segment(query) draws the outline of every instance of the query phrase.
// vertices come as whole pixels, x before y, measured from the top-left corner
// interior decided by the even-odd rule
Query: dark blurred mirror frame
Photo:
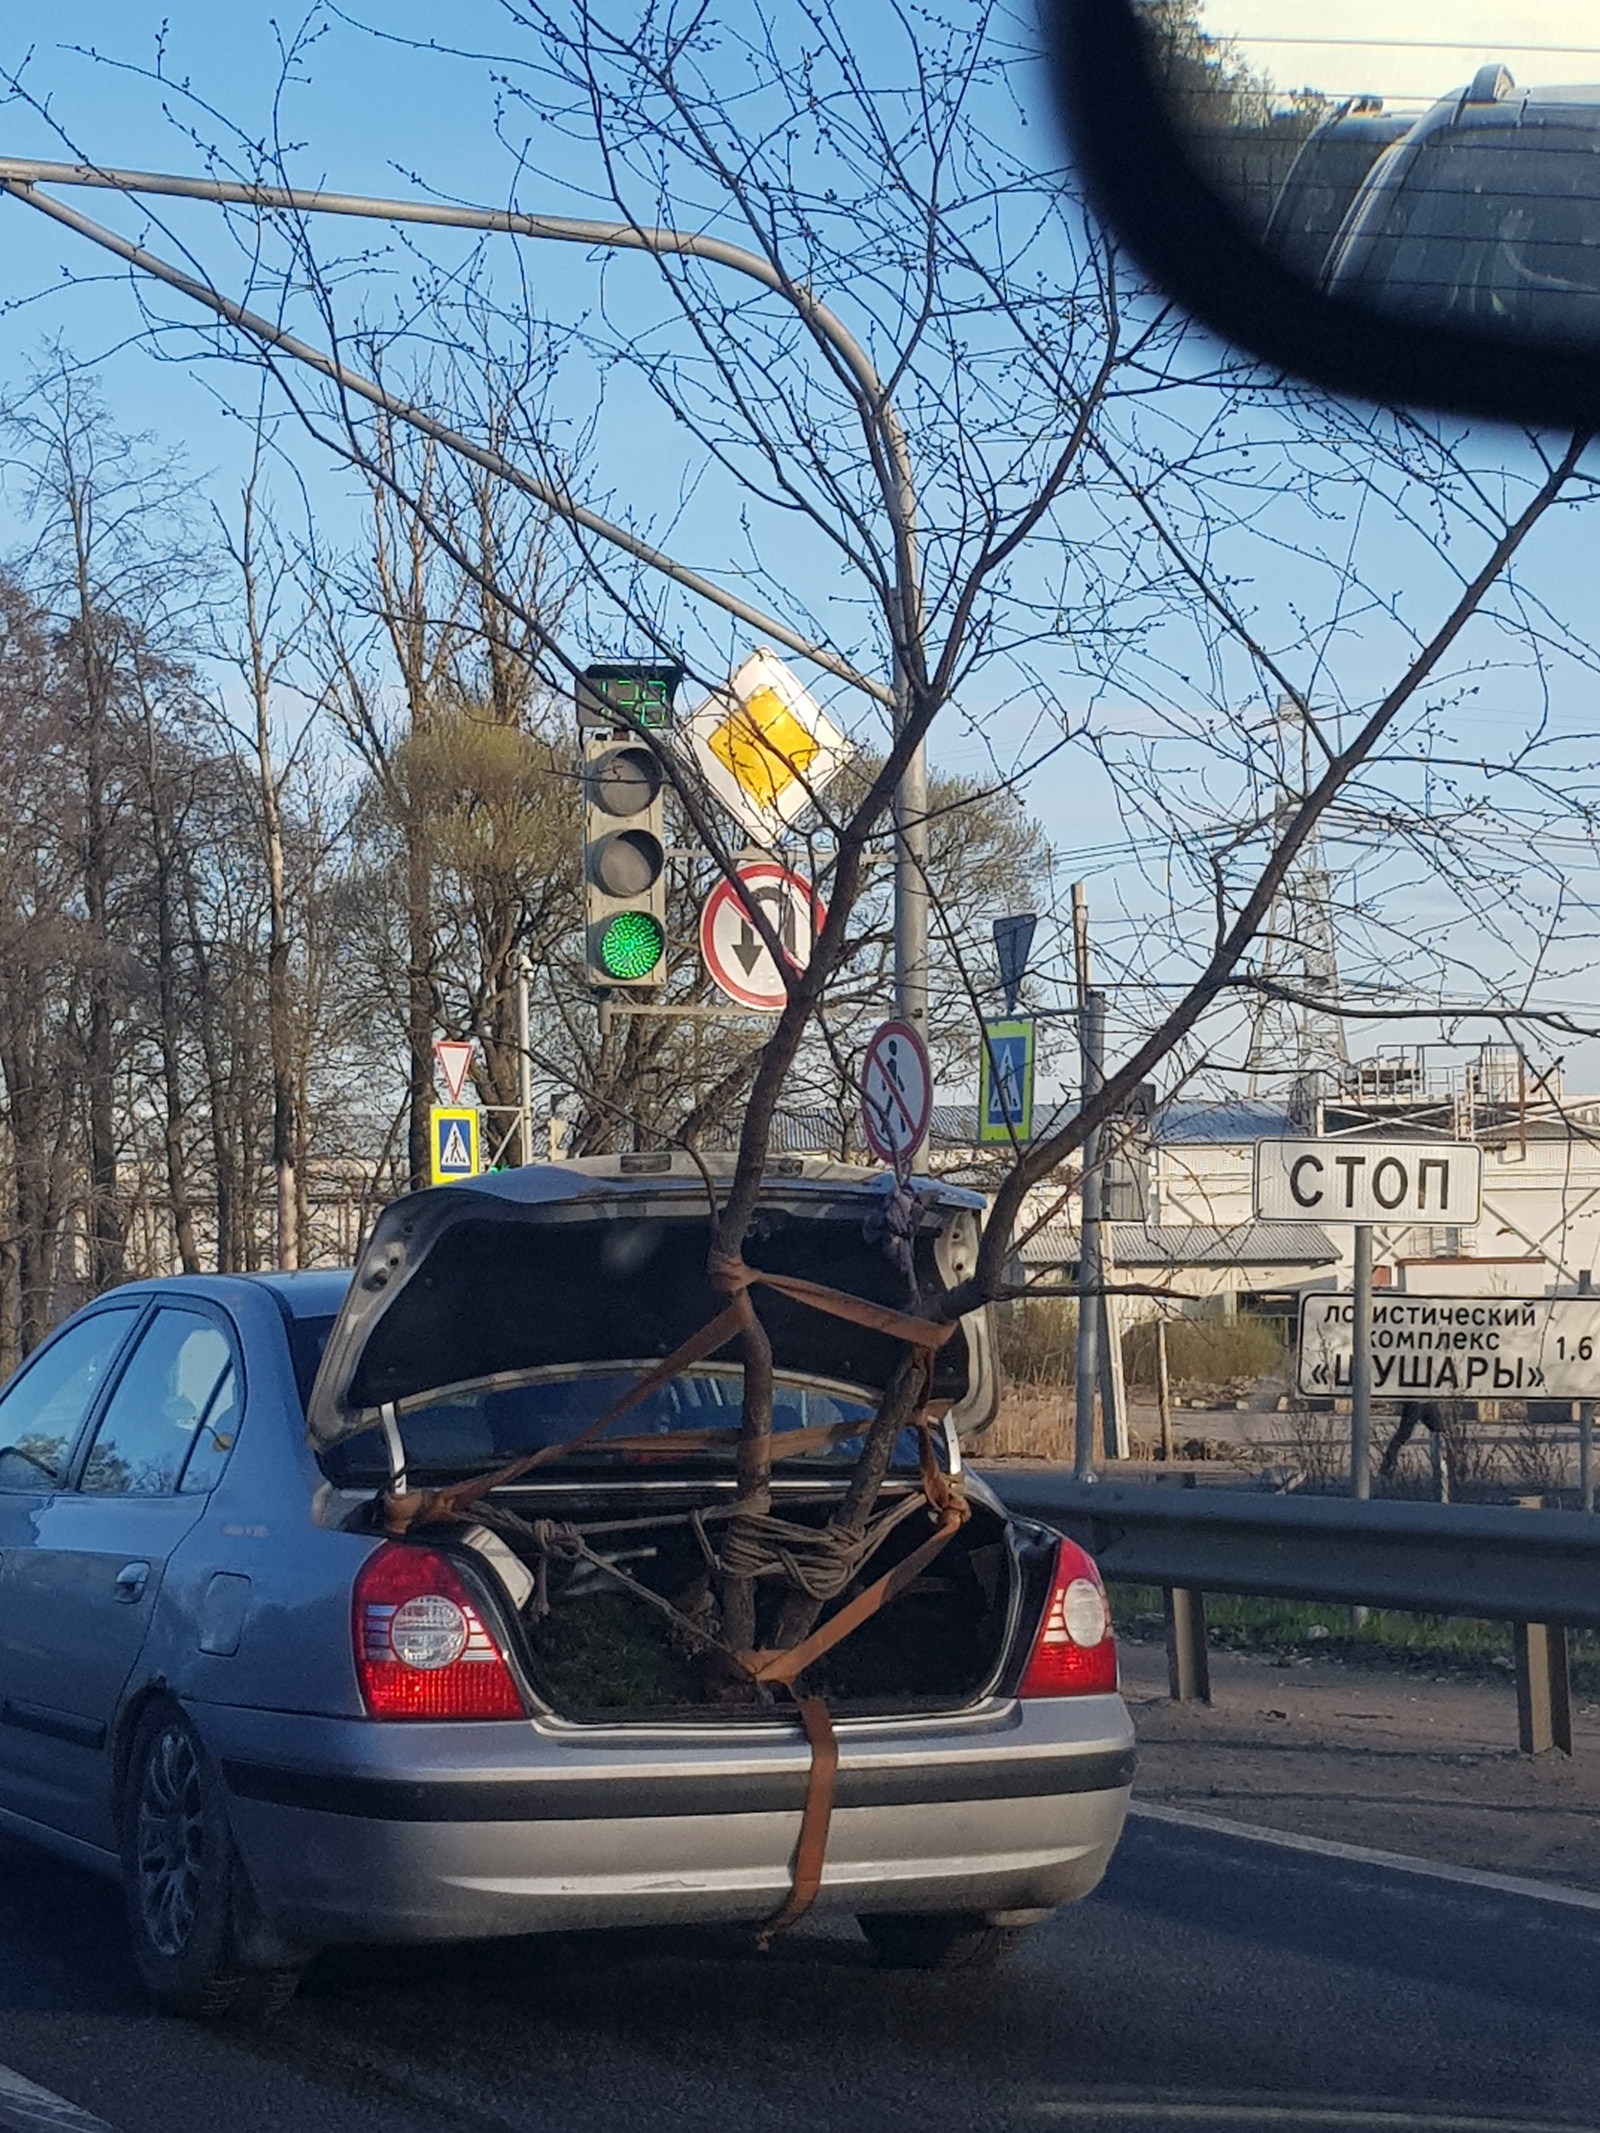
[[[1200,176],[1167,109],[1133,0],[1041,0],[1041,18],[1056,96],[1075,164],[1094,210],[1157,287],[1218,337],[1282,370],[1326,389],[1386,404],[1575,430],[1600,429],[1600,351],[1477,334],[1384,314],[1326,294],[1290,272]]]

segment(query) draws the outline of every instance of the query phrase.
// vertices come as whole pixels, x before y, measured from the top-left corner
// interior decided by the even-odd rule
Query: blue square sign
[[[430,1111],[430,1160],[431,1182],[437,1185],[476,1177],[480,1171],[479,1112],[471,1107],[434,1107]]]
[[[1035,1023],[1030,1019],[985,1022],[980,1072],[979,1142],[984,1143],[1027,1142],[1032,1134]]]

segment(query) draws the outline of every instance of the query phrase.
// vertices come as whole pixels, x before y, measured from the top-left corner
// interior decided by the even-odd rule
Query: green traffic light
[[[647,976],[661,960],[665,950],[665,937],[661,925],[648,911],[629,910],[615,914],[605,926],[598,947],[598,961],[608,975],[619,980],[635,980]]]

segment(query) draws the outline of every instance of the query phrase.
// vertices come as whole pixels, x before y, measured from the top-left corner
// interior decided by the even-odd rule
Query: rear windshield
[[[1335,273],[1335,287],[1359,290],[1385,310],[1401,310],[1437,321],[1592,341],[1600,327],[1600,131],[1563,136],[1553,131],[1531,140],[1526,134],[1443,136],[1428,141],[1394,187],[1385,191],[1357,227]]]
[[[553,1377],[511,1389],[461,1394],[403,1415],[399,1422],[411,1477],[478,1474],[537,1450],[566,1444],[610,1408],[637,1380],[632,1371]],[[739,1428],[742,1394],[739,1373],[707,1370],[684,1374],[628,1410],[559,1464],[593,1466],[728,1465]],[[871,1407],[838,1391],[781,1382],[774,1391],[773,1431],[777,1437],[816,1432],[790,1450],[774,1444],[777,1462],[833,1465],[853,1461],[862,1447],[861,1429],[871,1420]],[[380,1485],[390,1472],[381,1433],[374,1427],[322,1453],[323,1468],[337,1484]],[[917,1464],[917,1433],[906,1430],[895,1445],[895,1464]],[[684,1432],[710,1432],[710,1442],[698,1443]]]
[[[288,1336],[295,1379],[303,1411],[308,1408],[311,1392],[322,1357],[335,1322],[332,1316],[314,1318],[290,1317],[287,1322]]]

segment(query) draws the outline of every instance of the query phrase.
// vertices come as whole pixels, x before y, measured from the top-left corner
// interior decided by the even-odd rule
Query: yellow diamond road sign
[[[742,664],[724,688],[714,692],[687,722],[686,736],[713,795],[760,841],[772,843],[829,784],[844,759],[844,738],[803,685],[771,651],[762,647]]]

